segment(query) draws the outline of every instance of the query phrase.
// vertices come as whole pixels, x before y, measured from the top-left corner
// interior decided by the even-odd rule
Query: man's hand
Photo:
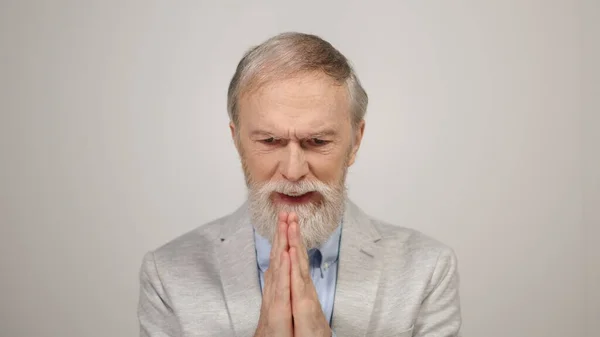
[[[327,320],[322,310],[317,293],[311,278],[307,250],[303,243],[300,232],[297,215],[292,212],[288,218],[289,227],[287,232],[289,243],[289,255],[291,262],[291,309],[292,307],[294,337],[330,337],[332,333]]]
[[[288,215],[285,211],[279,214],[278,223],[278,227],[273,242],[271,250],[269,267],[265,273],[264,278],[264,285],[260,316],[257,329],[255,333],[255,337],[293,337],[293,328],[290,292],[290,263],[288,237]]]

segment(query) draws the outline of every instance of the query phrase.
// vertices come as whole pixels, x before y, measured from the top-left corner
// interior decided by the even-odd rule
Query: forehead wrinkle
[[[242,110],[247,110],[255,115],[254,119],[249,114],[246,123],[251,128],[250,132],[257,131],[270,134],[279,138],[288,138],[301,139],[333,129],[334,133],[340,132],[343,128],[342,124],[350,121],[350,114],[347,106],[348,100],[343,86],[331,86],[331,83],[317,81],[316,86],[298,86],[299,82],[310,82],[315,79],[290,79],[272,82],[255,90],[252,94],[246,93],[240,100],[240,116],[243,121],[246,117]]]

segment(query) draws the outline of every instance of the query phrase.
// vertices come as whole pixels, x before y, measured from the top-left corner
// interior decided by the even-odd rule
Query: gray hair
[[[229,85],[227,106],[229,117],[234,124],[238,126],[239,118],[238,102],[240,97],[263,85],[270,80],[287,78],[302,73],[321,72],[332,78],[336,83],[346,86],[350,100],[352,125],[356,126],[363,120],[367,109],[368,97],[350,63],[343,55],[328,42],[315,35],[293,32],[287,32],[275,36],[248,50],[238,64],[236,71]]]

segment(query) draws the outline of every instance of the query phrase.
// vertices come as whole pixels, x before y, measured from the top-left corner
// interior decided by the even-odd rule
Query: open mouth
[[[315,192],[311,191],[303,194],[293,195],[281,193],[276,193],[276,201],[287,204],[300,204],[309,202],[314,196]]]

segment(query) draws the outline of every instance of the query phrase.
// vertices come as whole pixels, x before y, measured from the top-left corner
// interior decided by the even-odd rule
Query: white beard
[[[258,233],[272,242],[276,231],[279,211],[296,212],[302,238],[306,249],[317,248],[327,241],[340,223],[343,215],[346,197],[345,174],[337,186],[328,185],[320,181],[302,181],[298,183],[293,183],[286,181],[269,182],[264,184],[249,184],[249,207],[252,224]],[[289,194],[303,194],[309,192],[315,192],[321,194],[322,200],[318,203],[312,202],[296,205],[276,205],[270,200],[273,192]]]

